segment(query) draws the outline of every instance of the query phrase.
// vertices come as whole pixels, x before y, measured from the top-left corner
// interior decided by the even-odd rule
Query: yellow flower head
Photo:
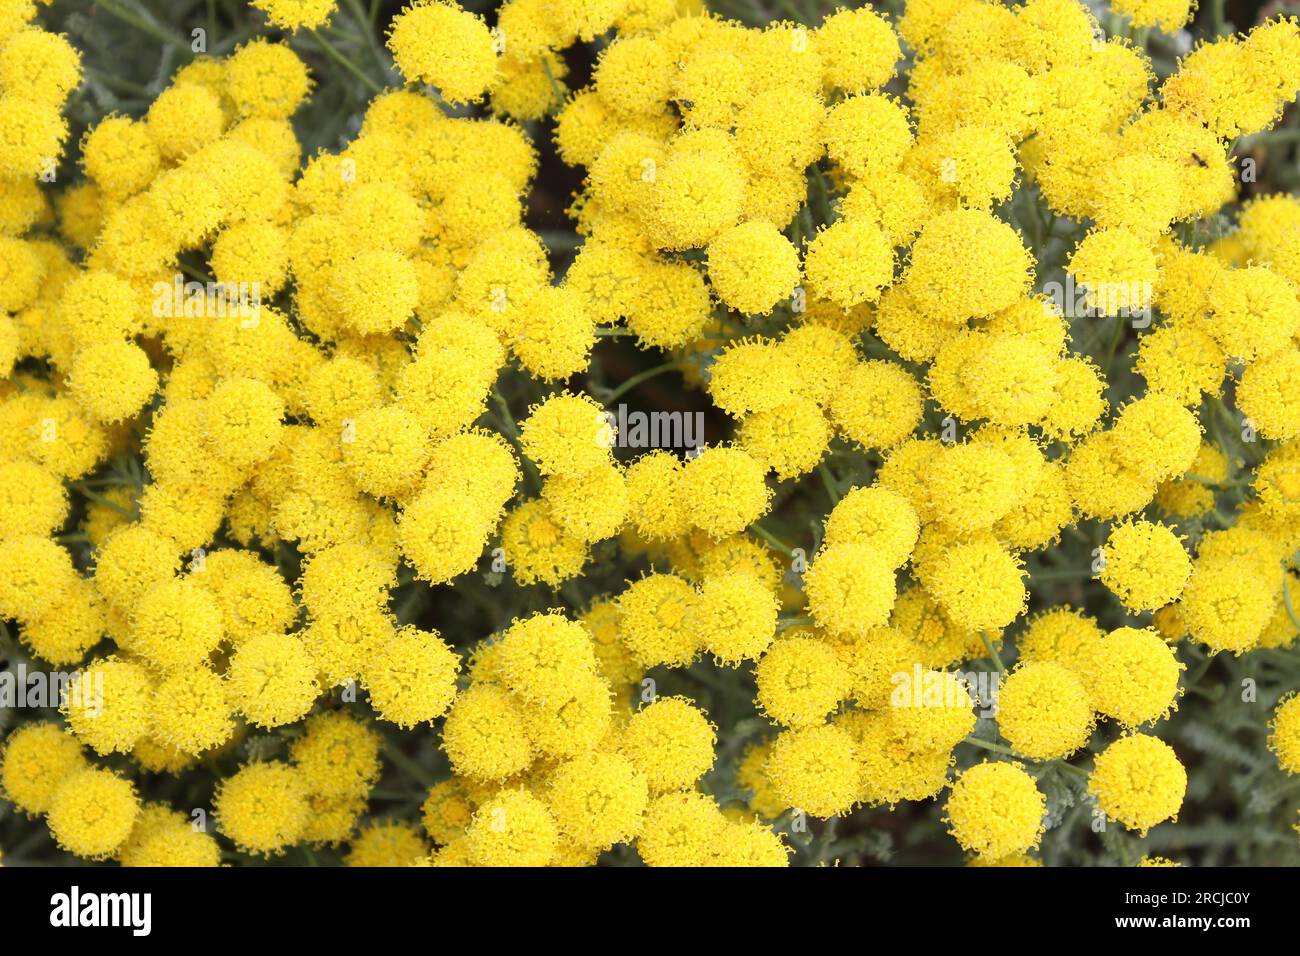
[[[1122,738],[1112,744],[1096,758],[1095,767],[1089,779],[1089,790],[1096,795],[1099,805],[1106,815],[1142,835],[1158,823],[1177,818],[1187,786],[1186,771],[1170,746],[1157,738],[1143,734],[1134,734]]]
[[[219,829],[243,851],[252,855],[269,856],[280,854],[303,838],[311,813],[305,781],[296,769],[280,762],[249,763],[231,776],[219,781],[213,807]]]
[[[87,767],[68,776],[55,792],[48,811],[48,823],[52,834],[61,847],[81,857],[96,860],[112,855],[127,841],[140,810],[140,804],[134,785],[128,780],[109,770]]]
[[[1154,630],[1122,627],[1105,636],[1094,646],[1088,684],[1093,704],[1098,713],[1116,720],[1127,729],[1163,718],[1175,705],[1182,666],[1168,645]]]
[[[837,816],[848,812],[859,799],[862,772],[853,738],[847,731],[830,724],[784,730],[775,739],[764,767],[776,793],[787,806],[819,818]]]
[[[455,698],[444,724],[442,738],[443,746],[455,772],[483,781],[501,781],[526,769],[535,756],[524,727],[524,717],[519,706],[506,690],[492,683],[476,682]]]
[[[51,722],[35,722],[11,731],[0,755],[0,786],[6,799],[27,814],[38,815],[48,812],[55,795],[63,782],[88,765],[81,746],[73,737]]]
[[[1046,800],[1033,778],[1017,764],[985,761],[959,774],[954,784],[946,806],[946,814],[950,831],[961,846],[983,858],[996,860],[1024,852],[1038,845],[1044,830],[1043,818],[1046,812]]]
[[[713,766],[716,731],[705,714],[684,697],[665,697],[656,700],[633,715],[622,733],[620,751],[642,772],[652,793],[689,788]]]
[[[1093,727],[1093,711],[1083,682],[1068,666],[1052,660],[1029,660],[1018,666],[1006,679],[998,694],[998,729],[1017,753],[1034,760],[1049,760],[1068,757],[1086,744]]]
[[[524,789],[507,788],[477,808],[466,832],[468,854],[476,866],[544,866],[551,862],[558,849],[558,834],[556,822],[543,801]]]
[[[1191,572],[1191,561],[1178,537],[1166,526],[1144,521],[1127,521],[1114,526],[1102,551],[1101,581],[1132,611],[1154,610],[1174,601],[1182,591]]]

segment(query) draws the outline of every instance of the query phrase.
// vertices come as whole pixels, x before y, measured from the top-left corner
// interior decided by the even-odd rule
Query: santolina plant
[[[0,0],[0,640],[20,679],[0,701],[0,846],[11,865],[72,858],[140,866],[276,863],[370,866],[775,866],[898,861],[989,865],[1300,862],[1294,774],[1300,772],[1300,200],[1293,105],[1300,88],[1300,23],[1280,16],[1230,29],[1218,4],[1195,20],[1186,2],[919,0],[876,7],[793,0],[776,23],[740,0],[507,0],[500,7],[266,0],[189,23],[183,8],[146,17],[120,5]]]

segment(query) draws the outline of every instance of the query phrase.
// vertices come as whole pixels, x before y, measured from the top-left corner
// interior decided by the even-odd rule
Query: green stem
[[[1184,685],[1186,689],[1193,689],[1208,671],[1214,660],[1212,655],[1207,654],[1197,671],[1187,679]]]
[[[496,405],[506,427],[508,434],[516,440],[519,438],[519,429],[506,400],[499,390],[494,389],[492,396],[493,400]]]
[[[802,11],[790,0],[778,0],[778,6],[796,21],[801,24],[807,25],[807,21],[806,14]]]
[[[814,864],[824,863],[835,858],[833,851],[840,819],[839,817],[831,817],[824,826],[816,841],[815,850]]]
[[[1216,507],[1209,512],[1224,529],[1231,528],[1234,523],[1231,517],[1223,513],[1221,509]]]
[[[78,482],[72,482],[71,487],[84,497],[91,501],[108,508],[131,520],[136,518],[135,511],[127,509],[89,489],[83,486]]]
[[[836,483],[834,477],[826,463],[823,461],[818,464],[817,469],[826,491],[830,499],[831,507],[834,508],[840,500],[840,496],[836,489]]]
[[[1017,756],[1016,752],[1008,747],[978,738],[974,737],[966,737],[964,742],[989,751],[1009,756]]]
[[[1289,617],[1296,628],[1300,631],[1300,619],[1293,605],[1287,585],[1288,583],[1288,576],[1284,575],[1282,591],[1283,604]]]
[[[809,616],[797,616],[778,620],[777,628],[778,632],[787,630],[798,627],[808,627],[812,626],[816,623],[813,618]]]
[[[605,404],[610,405],[629,392],[644,382],[661,374],[685,367],[686,363],[679,360],[675,360],[651,368],[632,376],[627,379],[607,397]]]
[[[1103,365],[1108,377],[1112,363],[1114,359],[1120,343],[1123,338],[1124,329],[1126,320],[1121,316],[1116,316],[1114,320],[1116,324],[1108,345]]]
[[[315,29],[309,29],[308,32],[327,56],[345,68],[361,81],[374,95],[383,92],[384,87],[363,71],[355,64],[336,49]]]
[[[404,791],[375,788],[370,791],[368,796],[373,799],[387,800],[403,802],[422,802],[426,794],[415,791]]]
[[[750,526],[750,530],[760,538],[787,557],[793,557],[793,549],[776,536],[756,523]]]
[[[434,782],[433,774],[399,749],[394,743],[386,743],[384,749],[385,753],[393,764],[413,777],[423,786],[428,787]]]
[[[1226,0],[1211,0],[1210,4],[1212,29],[1215,36],[1225,36],[1227,33],[1226,12]]]
[[[179,268],[185,275],[194,280],[206,284],[214,283],[213,277],[207,275],[197,268],[186,263],[182,260],[178,260],[177,263]]]
[[[1088,771],[1070,764],[1062,760],[1057,760],[1052,762],[1052,766],[1073,774],[1087,781],[1090,776]]]
[[[124,22],[144,32],[167,45],[188,51],[190,43],[160,26],[149,19],[123,6],[114,0],[92,0],[94,5],[102,8]]]
[[[1030,576],[1031,583],[1049,582],[1063,580],[1086,580],[1092,577],[1090,569],[1047,569],[1033,572]]]
[[[1249,487],[1252,483],[1251,481],[1242,479],[1221,481],[1205,476],[1190,472],[1183,474],[1182,479],[1191,481],[1213,487],[1220,488]]]
[[[552,91],[554,99],[554,106],[562,105],[567,99],[565,90],[554,75],[547,55],[543,55],[540,59],[544,72]]]
[[[980,638],[988,654],[989,658],[994,664],[999,672],[1005,672],[1006,668],[999,654],[985,632],[980,632]]]
[[[375,36],[375,25],[372,16],[363,9],[360,0],[345,0],[361,32],[365,37],[367,46],[370,50],[376,63],[386,75],[389,71],[389,66],[382,49]]]
[[[83,74],[100,84],[121,93],[147,99],[152,99],[154,94],[144,86],[99,70],[93,67],[83,64]]]
[[[1249,137],[1247,143],[1248,147],[1278,143],[1287,143],[1300,142],[1300,128],[1286,128],[1262,132]]]
[[[819,217],[823,225],[830,225],[832,216],[830,193],[824,175],[820,169],[814,165],[811,169],[811,180],[813,187],[813,199],[817,207]]]

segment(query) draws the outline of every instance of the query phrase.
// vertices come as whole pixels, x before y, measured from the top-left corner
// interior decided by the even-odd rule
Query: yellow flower
[[[154,681],[148,670],[140,664],[116,656],[96,660],[94,664],[79,671],[62,707],[70,730],[83,742],[100,754],[129,752],[151,730]]]
[[[1196,561],[1178,606],[1185,625],[1194,639],[1205,644],[1212,652],[1224,651],[1239,654],[1255,647],[1269,620],[1280,586],[1278,576],[1229,555],[1215,559],[1212,555]]]
[[[1175,601],[1186,584],[1191,571],[1191,561],[1178,537],[1166,526],[1143,521],[1125,521],[1113,527],[1101,554],[1101,580],[1131,611],[1153,610]]]
[[[380,717],[405,728],[432,721],[446,712],[456,694],[456,678],[460,664],[459,658],[436,632],[422,631],[410,625],[398,629],[394,639],[371,649],[369,659],[363,665],[362,678],[372,705]]]
[[[1179,690],[1179,679],[1183,666],[1163,639],[1152,630],[1121,627],[1109,633],[1093,646],[1088,685],[1092,702],[1098,713],[1116,720],[1127,729],[1163,718],[1174,708]]]
[[[309,94],[311,85],[306,66],[287,45],[257,39],[238,47],[225,64],[226,90],[241,116],[288,119]]]
[[[838,10],[824,20],[814,35],[813,44],[824,66],[823,82],[828,89],[840,89],[850,92],[859,92],[884,86],[893,75],[901,54],[898,38],[887,20],[869,8]]]
[[[477,866],[547,866],[559,848],[556,822],[542,800],[523,789],[510,788],[503,790],[477,808],[466,831],[468,856]]]
[[[756,702],[767,715],[779,723],[794,726],[821,722],[849,694],[850,672],[827,643],[796,634],[786,636],[775,643],[762,655],[755,669]]]
[[[862,542],[847,542],[828,546],[820,552],[807,572],[805,587],[810,612],[818,625],[835,634],[861,635],[887,623],[896,595],[895,571],[887,559],[871,544]]]
[[[1300,705],[1296,702],[1300,699],[1292,693],[1279,703],[1270,726],[1269,746],[1276,755],[1280,767],[1289,774],[1300,773]]]
[[[726,831],[728,821],[711,797],[694,791],[663,793],[651,801],[637,845],[638,853],[648,867],[710,866],[716,859],[720,841]]]
[[[420,865],[429,853],[429,847],[420,834],[416,825],[407,821],[382,821],[369,823],[351,842],[351,848],[344,860],[344,865],[355,867],[395,867]]]
[[[699,596],[690,583],[674,575],[652,574],[630,584],[617,600],[621,616],[621,637],[632,655],[644,668],[662,664],[681,666],[693,660],[700,651],[701,637],[695,625]]]
[[[235,773],[219,782],[213,805],[218,827],[242,852],[262,856],[278,855],[302,839],[309,822],[311,812],[305,782],[297,770],[280,762],[249,763]]]
[[[827,724],[785,730],[775,738],[764,768],[776,793],[786,805],[818,818],[837,816],[848,812],[860,797],[861,768],[852,736],[837,726]]]
[[[1022,568],[1017,559],[994,541],[982,537],[955,544],[938,558],[926,584],[950,618],[959,625],[976,631],[999,630],[1007,626],[1023,612],[1027,598]]]
[[[1264,267],[1252,266],[1224,271],[1210,287],[1207,295],[1208,331],[1230,357],[1246,363],[1281,352],[1300,327],[1300,307],[1295,288],[1287,279]]]
[[[154,688],[153,705],[156,714],[150,737],[187,755],[196,755],[222,744],[233,737],[235,730],[229,693],[222,677],[205,666],[191,666],[174,670],[164,676]]]
[[[118,852],[118,859],[123,867],[219,867],[221,860],[221,849],[213,835],[194,828],[193,823],[186,815],[163,804],[145,804],[141,809],[129,837]]]
[[[533,759],[534,753],[524,728],[524,719],[519,707],[504,688],[489,683],[475,682],[455,699],[444,723],[442,740],[444,749],[456,773],[487,781],[501,781],[526,769]]]
[[[620,751],[644,774],[651,793],[690,788],[714,763],[715,729],[704,713],[685,698],[666,697],[657,699],[633,715],[622,733]]]
[[[52,834],[61,847],[79,856],[90,859],[102,859],[114,853],[127,841],[140,810],[140,805],[134,784],[109,770],[88,767],[70,774],[55,792],[48,811],[48,823]]]
[[[893,449],[911,437],[921,420],[924,410],[924,395],[918,383],[907,371],[896,365],[879,359],[857,363],[843,378],[830,397],[829,410],[831,418],[846,437],[868,449]]]
[[[1026,851],[1038,845],[1044,830],[1043,819],[1046,813],[1046,800],[1033,778],[1016,764],[983,762],[958,775],[946,806],[946,814],[950,831],[961,846],[983,858],[997,860]]]
[[[645,775],[627,758],[617,754],[593,753],[566,762],[554,772],[546,799],[559,831],[568,839],[582,846],[604,850],[616,844],[630,842],[640,833],[648,800],[648,787]]]
[[[497,75],[497,55],[492,36],[482,19],[452,3],[434,2],[416,2],[407,7],[392,21],[388,44],[398,68],[409,83],[427,83],[436,87],[447,101],[453,104],[477,101],[495,80]]]
[[[1108,816],[1144,836],[1150,828],[1163,821],[1176,818],[1186,790],[1187,778],[1185,770],[1170,746],[1157,738],[1143,734],[1134,734],[1117,740],[1097,757],[1089,782],[1089,790],[1096,795],[1100,807]]]
[[[679,487],[683,504],[696,526],[712,537],[719,538],[742,531],[767,511],[771,498],[771,490],[765,483],[763,466],[744,450],[734,447],[716,446],[705,449],[687,463]]]
[[[33,722],[11,731],[0,757],[0,786],[6,799],[27,814],[38,815],[48,812],[55,796],[63,782],[88,765],[81,746],[77,741],[52,722]]]
[[[1031,661],[1021,664],[1008,676],[998,693],[998,729],[1017,753],[1034,760],[1050,760],[1068,757],[1086,744],[1093,727],[1093,713],[1085,687],[1080,678],[1065,665],[1052,660]]]
[[[844,309],[879,300],[883,290],[894,280],[894,253],[888,237],[872,222],[845,218],[820,231],[808,246],[805,261],[805,269],[809,288],[814,294],[829,300]]]
[[[285,30],[314,29],[325,25],[329,20],[336,7],[335,0],[255,0],[254,5],[265,13],[269,22]]]
[[[235,705],[252,724],[268,728],[296,722],[309,711],[319,692],[316,669],[304,643],[298,636],[267,633],[253,636],[240,644],[230,662],[227,678]]]

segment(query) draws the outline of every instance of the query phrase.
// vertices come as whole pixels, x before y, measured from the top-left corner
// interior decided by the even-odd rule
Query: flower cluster
[[[897,812],[952,839],[951,854],[980,865],[1038,865],[1044,836],[1082,806],[1121,832],[1122,853],[1182,811],[1189,777],[1175,725],[1201,681],[1260,649],[1291,679],[1300,614],[1300,199],[1281,192],[1243,199],[1242,144],[1264,143],[1300,90],[1300,23],[1279,18],[1159,60],[1193,15],[1185,1],[1118,0],[1103,26],[1080,0],[910,0],[897,18],[864,6],[797,21],[750,25],[674,0],[508,0],[486,18],[446,0],[416,0],[379,29],[328,0],[253,0],[262,34],[180,66],[138,111],[98,114],[71,151],[80,171],[70,186],[52,176],[69,134],[62,108],[82,80],[81,55],[64,36],[36,28],[28,0],[0,0],[0,618],[34,666],[74,670],[59,708],[5,730],[0,792],[73,855],[131,866],[209,865],[320,850],[349,865],[538,866],[640,861],[652,866],[786,866],[869,852],[869,814]],[[636,443],[614,425],[617,400],[666,373],[683,382],[668,404],[710,409],[709,441]],[[303,111],[341,65],[375,88],[342,142],[313,150]],[[536,225],[549,164],[574,172],[569,243]],[[1283,771],[1300,774],[1300,703],[1283,697],[1265,733]],[[343,19],[370,35],[379,80],[332,46]],[[565,86],[580,51],[594,51],[589,85]]]

